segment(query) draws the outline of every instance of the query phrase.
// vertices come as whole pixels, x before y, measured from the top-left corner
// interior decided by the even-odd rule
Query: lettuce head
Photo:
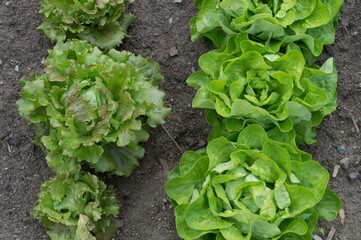
[[[137,160],[144,155],[144,149],[138,144],[147,140],[149,136],[146,130],[146,125],[153,127],[164,123],[164,120],[170,112],[169,108],[164,107],[164,93],[158,89],[158,82],[163,79],[159,72],[159,65],[148,58],[144,58],[125,51],[110,50],[107,54],[103,54],[97,47],[93,47],[85,41],[75,40],[70,40],[65,43],[59,42],[51,52],[46,62],[45,74],[39,76],[32,74],[33,82],[23,79],[24,89],[17,103],[20,113],[35,125],[37,136],[35,142],[43,148],[47,155],[48,164],[56,174],[66,173],[75,174],[79,172],[81,164],[86,163],[97,171],[102,172],[110,172],[114,174],[128,176],[137,165]]]
[[[48,234],[52,240],[70,240],[87,239],[91,240],[102,239],[109,239],[116,229],[111,220],[118,215],[118,207],[113,188],[111,187],[106,188],[105,183],[101,181],[94,175],[88,173],[82,174],[75,177],[70,177],[66,174],[58,175],[42,185],[38,200],[34,209],[31,210],[31,215],[43,223],[45,227],[49,229]]]
[[[333,58],[328,59],[320,69],[316,66],[308,67],[301,51],[297,48],[289,48],[285,54],[275,52],[263,44],[249,40],[247,34],[238,34],[227,39],[227,47],[223,50],[215,50],[200,56],[199,63],[201,70],[192,74],[186,82],[191,86],[197,88],[197,93],[193,101],[193,107],[208,109],[207,121],[216,127],[209,138],[220,136],[239,131],[249,124],[259,124],[267,130],[277,127],[283,132],[289,132],[295,130],[297,134],[297,143],[315,143],[315,127],[319,125],[325,116],[335,110],[337,105],[336,99],[337,74]]]
[[[253,40],[264,43],[275,51],[284,51],[290,45],[297,45],[302,51],[309,63],[314,62],[321,53],[324,44],[330,44],[334,42],[335,36],[334,28],[337,26],[338,16],[344,0],[235,0],[196,0],[195,3],[199,11],[198,15],[192,18],[190,23],[192,39],[193,41],[203,37],[212,41],[220,49],[224,43],[225,36],[240,33],[248,33]]]
[[[179,166],[174,168],[168,177],[165,189],[175,208],[176,225],[179,236],[186,240],[200,239],[209,240],[228,240],[303,239],[312,240],[312,234],[319,216],[329,221],[335,218],[340,208],[340,199],[330,190],[326,188],[329,178],[329,173],[316,162],[312,160],[310,155],[301,151],[290,141],[278,142],[271,139],[262,127],[251,124],[231,139],[222,137],[212,140],[205,150],[196,152],[191,151],[184,153]]]
[[[46,0],[42,0],[41,5],[40,12],[43,16],[43,23],[37,28],[44,32],[46,36],[50,38],[51,41],[64,41],[68,38],[78,38],[89,41],[91,43],[103,49],[111,49],[119,45],[126,36],[126,30],[129,24],[133,22],[136,18],[130,13],[126,13],[125,8],[125,2],[133,2],[133,0]]]

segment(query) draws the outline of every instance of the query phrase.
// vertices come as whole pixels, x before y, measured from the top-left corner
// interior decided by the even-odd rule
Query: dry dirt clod
[[[336,164],[333,170],[332,177],[335,178],[336,178],[337,175],[339,171],[340,167],[340,165]]]
[[[345,217],[345,212],[343,208],[341,208],[339,212],[339,216],[341,224],[344,225]]]
[[[348,157],[344,158],[341,160],[340,159],[340,164],[342,168],[347,169],[349,167],[350,159],[351,158],[346,158]]]
[[[176,47],[172,47],[169,51],[169,54],[171,57],[176,56],[180,53],[179,52],[177,48]]]
[[[203,147],[207,144],[206,143],[205,141],[201,139],[200,141],[199,139],[199,147]]]
[[[114,221],[114,225],[118,228],[119,228],[123,227],[124,223],[122,219],[118,218],[115,218]]]
[[[163,158],[159,158],[159,161],[165,173],[168,174],[169,172],[169,167],[167,163]]]

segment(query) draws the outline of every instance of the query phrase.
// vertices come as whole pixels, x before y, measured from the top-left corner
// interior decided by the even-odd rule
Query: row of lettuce
[[[199,13],[190,21],[192,41],[202,38],[216,48],[199,58],[200,71],[193,73],[186,82],[197,90],[192,107],[207,109],[207,122],[213,126],[206,149],[185,152],[179,164],[169,175],[165,189],[175,208],[176,225],[179,236],[186,240],[201,239],[205,240],[296,239],[312,240],[312,234],[319,229],[316,225],[319,216],[329,221],[336,219],[341,203],[335,192],[327,188],[329,173],[308,154],[298,149],[297,144],[314,144],[317,127],[326,115],[337,109],[336,96],[337,74],[332,57],[320,67],[314,64],[321,53],[324,44],[330,44],[334,41],[337,22],[343,0],[273,0],[269,1],[253,0],[195,0]]]
[[[117,229],[113,222],[119,211],[114,188],[105,184],[93,173],[103,173],[128,177],[138,164],[138,160],[144,156],[145,151],[138,143],[148,141],[149,135],[146,128],[164,124],[164,119],[169,115],[170,109],[164,106],[164,93],[158,89],[158,82],[164,79],[160,74],[159,65],[148,58],[144,58],[125,51],[120,52],[112,48],[119,45],[126,35],[125,29],[136,18],[126,11],[126,0],[92,1],[81,1],[42,0],[40,12],[43,16],[43,22],[39,28],[53,41],[58,42],[45,62],[46,67],[42,75],[31,74],[31,81],[22,78],[23,90],[17,104],[19,111],[34,127],[36,135],[34,143],[41,147],[46,156],[47,163],[56,176],[43,184],[35,208],[31,210],[31,215],[42,222],[51,240],[72,240],[109,239]]]

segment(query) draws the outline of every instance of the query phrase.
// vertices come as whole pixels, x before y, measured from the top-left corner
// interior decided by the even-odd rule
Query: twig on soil
[[[322,238],[317,235],[312,235],[312,239],[315,240],[324,240]]]
[[[360,130],[358,126],[354,117],[355,116],[350,117],[352,118],[353,123],[356,130],[356,133],[359,134],[360,132]]]
[[[346,27],[347,26],[343,26],[343,27],[348,35],[349,35],[349,33]]]
[[[326,239],[327,240],[332,240],[333,237],[336,231],[337,230],[333,227],[332,227]]]
[[[352,112],[353,112],[352,110],[346,107],[343,106],[341,107],[348,111],[350,117],[353,123],[357,134],[361,133],[360,132],[360,130],[358,126],[354,116]]]
[[[342,225],[344,225],[345,217],[345,212],[343,208],[341,208],[339,212],[340,221]]]
[[[7,144],[8,150],[10,154],[12,152],[11,149],[11,148],[8,142],[6,142]]]
[[[167,130],[163,125],[161,125],[164,130],[167,134],[172,140],[177,147],[182,154],[183,152],[183,150],[182,149],[172,136],[170,134]]]

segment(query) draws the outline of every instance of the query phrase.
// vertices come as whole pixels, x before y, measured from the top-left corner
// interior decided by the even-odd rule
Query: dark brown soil
[[[20,79],[33,71],[41,75],[43,69],[42,60],[47,57],[47,50],[53,46],[41,31],[34,29],[42,22],[38,12],[40,0],[1,0],[0,5],[0,169],[0,239],[36,240],[48,238],[40,223],[29,217],[29,210],[34,206],[42,183],[52,176],[41,150],[31,143],[34,136],[33,130],[18,113],[15,104],[21,90]],[[345,213],[344,226],[339,219],[331,223],[320,221],[327,235],[333,226],[337,230],[333,239],[348,240],[361,240],[360,228],[361,224],[361,142],[355,124],[361,124],[361,2],[357,0],[345,0],[335,44],[325,48],[321,61],[331,56],[335,58],[339,72],[338,95],[339,108],[332,115],[327,117],[318,129],[317,146],[307,146],[303,149],[308,151],[332,174],[333,168],[344,157],[350,158],[350,166],[346,169],[341,168],[336,178],[331,177],[329,186],[340,196]],[[174,0],[138,0],[129,9],[139,18],[131,27],[129,32],[132,38],[126,41],[122,48],[145,56],[151,56],[160,63],[165,79],[160,86],[166,93],[166,101],[168,106],[172,107],[172,113],[164,126],[184,150],[194,150],[205,146],[210,127],[206,124],[203,111],[191,108],[191,103],[196,91],[186,85],[185,80],[197,67],[197,58],[210,49],[200,41],[193,44],[190,40],[188,22],[196,12],[192,0],[185,0],[181,3],[174,3]],[[179,239],[175,227],[172,207],[163,189],[168,171],[179,163],[181,153],[161,126],[150,131],[151,137],[148,143],[144,144],[146,156],[140,161],[140,165],[129,178],[104,177],[106,181],[116,187],[118,199],[121,205],[118,223],[120,227],[113,239],[132,240],[170,240]],[[346,153],[340,154],[337,147],[342,145],[346,147]],[[169,51],[175,47],[178,51],[177,56],[170,56]],[[352,182],[349,177],[352,172],[358,178]]]

